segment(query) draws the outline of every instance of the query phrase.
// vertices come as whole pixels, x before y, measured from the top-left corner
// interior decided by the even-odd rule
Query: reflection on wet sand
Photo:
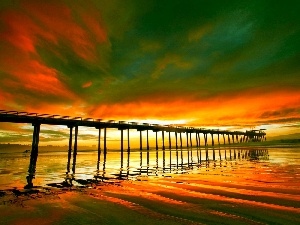
[[[44,215],[42,210],[47,206],[47,214],[55,216],[44,219],[50,224],[70,224],[75,221],[83,221],[89,224],[183,224],[300,224],[300,217],[299,166],[272,164],[272,151],[261,148],[254,149],[238,148],[180,148],[172,150],[159,151],[152,149],[143,151],[137,150],[124,151],[123,156],[117,152],[103,151],[93,166],[90,178],[83,178],[81,169],[83,157],[79,152],[75,171],[67,170],[66,179],[59,183],[51,182],[50,186],[60,187],[65,191],[56,201],[52,198],[48,201],[45,195],[44,200],[34,201],[27,201],[23,204],[29,206],[31,218],[37,219]],[[26,224],[26,220],[23,216],[19,223],[14,219],[9,224]],[[18,202],[25,197],[16,192]],[[4,215],[6,208],[0,205],[1,210],[0,215]],[[13,218],[18,218],[19,210],[13,212]],[[22,210],[21,216],[27,213],[25,206]],[[39,193],[32,193],[27,196],[42,195]],[[81,190],[80,186],[89,187]],[[28,190],[38,190],[34,188]],[[76,191],[77,187],[81,191]],[[99,209],[104,209],[99,213]]]
[[[268,150],[264,149],[228,148],[218,148],[206,149],[196,148],[197,149],[190,148],[184,149],[180,148],[175,150],[162,150],[161,153],[158,149],[145,151],[139,150],[139,161],[135,160],[131,162],[130,151],[129,149],[125,154],[122,150],[120,154],[119,168],[107,173],[106,169],[107,163],[111,163],[107,159],[107,151],[103,151],[102,162],[101,159],[101,151],[99,152],[97,164],[95,165],[96,171],[94,177],[89,179],[84,180],[76,178],[76,160],[73,159],[72,172],[70,174],[70,155],[68,155],[68,160],[65,180],[60,183],[49,183],[46,185],[57,187],[68,187],[72,186],[74,181],[78,184],[84,185],[90,183],[97,183],[101,181],[114,180],[122,180],[127,179],[134,180],[145,179],[149,176],[170,176],[173,174],[178,174],[191,173],[199,171],[203,168],[207,169],[218,167],[223,167],[225,168],[234,163],[245,161],[262,160],[268,160]],[[34,177],[35,170],[30,170],[34,172],[29,176]],[[216,156],[216,152],[218,152],[218,159]],[[34,167],[30,164],[30,168]]]

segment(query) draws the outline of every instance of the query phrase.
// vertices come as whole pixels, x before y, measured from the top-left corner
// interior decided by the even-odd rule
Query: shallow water
[[[253,182],[267,182],[275,184],[281,184],[285,186],[291,186],[300,180],[300,148],[236,148],[220,147],[222,148],[208,149],[203,148],[195,149],[186,149],[158,150],[150,149],[150,151],[144,150],[142,151],[136,150],[129,153],[124,150],[123,155],[117,151],[108,151],[105,157],[102,150],[99,163],[98,160],[98,151],[79,151],[76,158],[75,170],[72,172],[73,164],[73,158],[70,159],[70,165],[69,172],[67,167],[68,157],[67,151],[62,152],[39,152],[35,170],[30,172],[34,186],[61,186],[66,180],[73,185],[84,185],[88,182],[92,182],[97,180],[124,179],[140,180],[155,176],[172,176],[176,174],[200,174],[202,175],[214,172],[219,175],[230,176],[235,177],[242,176]],[[27,183],[26,177],[28,176],[30,160],[30,153],[15,152],[11,153],[3,152],[0,155],[0,189],[23,188]]]
[[[1,153],[0,164],[0,189],[22,188],[27,184],[26,177],[31,176],[33,184],[39,188],[32,190],[50,190],[51,195],[33,194],[32,196],[26,194],[28,190],[20,192],[13,190],[4,195],[0,204],[0,224],[32,224],[32,221],[39,221],[46,224],[186,224],[300,224],[300,160],[299,147],[282,148],[273,146],[272,148],[235,148],[196,149],[170,150],[131,151],[129,156],[125,151],[122,158],[120,152],[108,151],[105,158],[102,151],[100,162],[97,162],[98,153],[91,151],[78,152],[75,170],[72,170],[72,157],[70,161],[70,169],[67,168],[68,161],[67,152],[39,152],[36,168],[32,167],[28,175],[30,155],[21,153]],[[83,192],[81,188],[66,188],[62,189],[52,188],[40,189],[39,186],[48,187],[65,187],[71,184],[77,186],[87,186]],[[10,207],[9,204],[21,204],[19,208]],[[52,189],[60,193],[58,198]],[[56,215],[46,218],[42,215]],[[124,179],[123,183],[118,181]],[[18,195],[24,193],[23,197]],[[39,199],[44,196],[43,200]]]

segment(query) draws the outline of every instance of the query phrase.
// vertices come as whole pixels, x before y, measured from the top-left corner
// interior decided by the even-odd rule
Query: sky
[[[3,0],[0,4],[0,109],[109,119],[170,124],[185,124],[189,126],[239,130],[266,128],[268,137],[281,135],[300,134],[300,5],[298,1],[270,1],[258,0],[250,1],[152,0],[98,0],[82,1],[62,0],[58,1],[26,0]],[[0,142],[30,143],[32,132],[32,125],[0,123]],[[45,126],[43,136],[44,143],[66,138],[66,133],[58,127]],[[94,135],[87,129],[83,131],[87,139]]]

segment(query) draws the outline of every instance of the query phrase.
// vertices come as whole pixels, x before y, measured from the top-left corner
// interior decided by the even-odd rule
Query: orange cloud
[[[81,86],[84,88],[87,88],[91,86],[92,84],[92,82],[90,81],[85,83]]]
[[[213,97],[206,99],[198,100],[188,97],[166,102],[158,101],[160,102],[150,101],[147,102],[139,101],[133,103],[115,104],[110,105],[108,104],[90,108],[89,111],[92,116],[103,118],[120,119],[139,119],[144,120],[148,119],[175,120],[188,119],[192,120],[191,125],[203,126],[216,125],[222,126],[228,124],[238,124],[242,125],[251,124],[261,124],[266,122],[270,119],[281,118],[276,116],[267,118],[261,118],[261,115],[267,111],[277,111],[292,107],[300,109],[300,92],[297,90],[284,90],[267,93],[256,91],[256,94],[253,90],[243,92],[236,95],[232,95]],[[299,111],[294,110],[292,114],[284,115],[284,118],[294,118],[299,117]]]
[[[25,52],[32,53],[36,53],[36,47],[38,43],[38,38],[41,37],[46,40],[53,43],[57,41],[54,35],[50,30],[44,29],[44,27],[40,26],[31,19],[28,15],[24,14],[24,12],[20,12],[16,10],[10,10],[0,14],[0,18],[1,18],[4,24],[4,28],[0,34],[0,38],[7,41],[14,46],[19,49]]]
[[[86,60],[94,60],[96,56],[95,48],[95,44],[105,41],[107,37],[105,31],[99,22],[97,24],[97,18],[87,15],[82,15],[83,24],[78,24],[71,11],[68,7],[60,3],[28,2],[23,2],[23,10],[13,9],[1,12],[0,17],[3,23],[3,27],[0,32],[0,39],[3,43],[0,55],[0,65],[2,72],[8,75],[2,82],[5,87],[17,90],[16,96],[21,94],[25,91],[29,91],[44,96],[58,96],[64,99],[74,99],[78,98],[67,86],[63,77],[60,71],[46,65],[40,57],[37,48],[41,46],[46,47],[48,43],[56,45],[61,44],[60,41],[64,41],[66,45],[70,45],[75,53],[80,57]],[[84,30],[88,27],[89,31]]]
[[[11,93],[5,92],[0,89],[0,109],[6,109],[10,103],[11,103],[13,99],[13,95]]]
[[[106,30],[101,22],[102,20],[100,13],[93,7],[89,7],[87,4],[86,7],[87,8],[85,11],[78,9],[78,11],[80,11],[81,18],[83,19],[84,23],[84,24],[87,28],[87,30],[91,33],[94,38],[96,42],[101,43],[108,41]]]
[[[84,103],[80,100],[76,101],[73,101],[68,104],[64,103],[53,103],[49,104],[48,102],[40,102],[39,104],[35,105],[29,104],[25,106],[23,110],[29,112],[39,113],[42,114],[46,113],[49,114],[67,116],[76,116],[89,117],[89,116],[86,112],[86,108],[87,108]]]
[[[70,99],[71,98],[75,98],[75,95],[63,84],[58,75],[58,71],[52,68],[48,67],[38,60],[33,60],[22,55],[15,55],[16,59],[19,57],[21,59],[18,63],[11,60],[7,60],[5,65],[7,74],[8,72],[11,76],[10,79],[8,78],[2,81],[4,85],[13,89],[19,88],[17,93],[22,93],[22,89],[46,95],[60,96],[61,97]]]
[[[61,40],[65,41],[64,45],[65,44],[71,45],[72,49],[77,55],[86,60],[93,60],[96,58],[96,54],[95,50],[96,48],[95,43],[91,40],[95,35],[97,42],[102,42],[106,41],[106,34],[104,29],[100,25],[94,17],[94,19],[90,16],[84,15],[83,20],[85,23],[84,25],[89,28],[89,31],[93,33],[92,37],[80,24],[76,22],[76,14],[72,12],[70,8],[60,2],[56,3],[35,2],[33,3],[25,3],[24,7],[30,14],[36,20],[43,25],[43,30],[51,32],[55,34],[55,43],[57,43]],[[80,17],[77,20],[80,21]]]
[[[70,50],[74,52],[76,56],[87,62],[93,62],[101,57],[97,51],[97,45],[107,41],[107,35],[101,20],[101,16],[99,12],[87,3],[83,8],[77,4],[67,5],[64,3],[57,1],[46,3],[42,1],[24,1],[19,5],[23,8],[13,8],[4,10],[0,12],[1,25],[0,38],[1,42],[0,63],[1,72],[5,74],[6,77],[2,79],[2,86],[3,93],[14,92],[14,97],[15,101],[26,101],[26,105],[35,101],[30,98],[36,99],[44,97],[51,100],[52,97],[59,97],[62,101],[69,100],[76,101],[80,97],[70,89],[68,82],[73,82],[70,74],[65,74],[57,68],[48,65],[44,60],[45,55],[41,57],[39,50],[44,49],[48,50],[58,58],[64,61],[69,60],[64,57],[63,49],[69,54]],[[93,83],[87,82],[82,87],[89,87]],[[24,99],[26,95],[31,99]]]

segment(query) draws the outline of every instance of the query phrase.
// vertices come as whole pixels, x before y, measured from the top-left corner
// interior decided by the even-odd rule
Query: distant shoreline
[[[276,147],[285,148],[295,148],[300,146],[300,139],[283,139],[281,140],[274,140],[262,142],[251,142],[241,143],[225,144],[225,145],[221,143],[220,145],[216,144],[213,146],[209,145],[205,147],[206,146],[201,146],[198,148],[205,149],[211,149],[215,148],[216,149],[220,147],[223,148],[246,148],[250,147],[263,148],[278,148]],[[30,154],[31,149],[31,145],[9,144],[0,144],[0,153],[7,152],[5,153],[11,152],[15,152],[27,154]],[[39,146],[39,152],[68,152],[68,146]],[[79,146],[78,152],[93,152],[97,151],[97,147],[93,148],[88,146]],[[107,151],[110,152],[120,152],[120,149],[111,148],[113,149],[108,148]],[[129,150],[132,152],[138,152],[141,150],[138,148],[133,148]],[[165,145],[165,151],[169,151],[169,146]],[[156,151],[155,147],[151,147],[149,151]],[[160,145],[158,151],[162,151],[162,147]],[[147,151],[146,146],[141,151]],[[172,150],[176,150],[175,146],[172,146]],[[127,149],[124,149],[124,153],[128,151]],[[186,145],[182,149],[186,150]],[[194,150],[197,146],[193,146]],[[103,154],[103,149],[101,149],[101,150]],[[180,150],[180,147],[177,149]]]

